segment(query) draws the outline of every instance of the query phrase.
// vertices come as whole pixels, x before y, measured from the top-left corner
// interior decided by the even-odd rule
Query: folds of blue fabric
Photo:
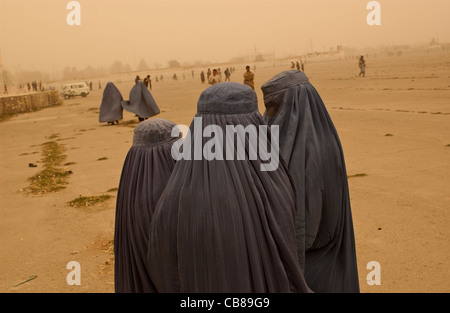
[[[120,180],[117,198],[114,242],[115,248],[115,292],[124,293],[155,292],[156,290],[150,277],[150,271],[147,259],[147,253],[149,237],[149,228],[156,204],[164,190],[174,166],[175,162],[170,154],[172,143],[168,143],[147,147],[131,147],[125,160]]]
[[[304,268],[305,278],[310,288],[315,292],[359,292],[359,281],[358,276],[354,234],[347,177],[343,151],[337,132],[322,100],[314,87],[308,82],[304,82],[264,97],[267,106],[278,106],[276,116],[264,116],[270,125],[278,125],[280,129],[280,144],[281,154],[287,165],[295,186],[297,195],[297,207],[305,209],[303,216],[297,215],[297,242],[299,251],[305,250]]]
[[[129,100],[121,102],[121,105],[124,110],[135,114],[141,118],[147,118],[155,116],[159,114],[160,110],[155,100],[152,95],[148,89],[142,82],[139,82],[133,86],[130,92]]]
[[[226,160],[224,154],[224,160],[184,160],[178,161],[165,190],[158,204],[150,227],[149,260],[152,279],[158,292],[198,292],[202,293],[221,292],[310,292],[298,262],[295,240],[295,196],[291,182],[283,163],[276,171],[260,171],[261,160],[248,160],[248,147],[246,148],[247,160]],[[205,114],[197,113],[196,117],[202,117],[203,127],[214,124],[220,126],[225,134],[226,125],[266,125],[259,112],[238,114]],[[224,139],[223,147],[229,148],[231,144]],[[209,139],[203,138],[203,145]]]
[[[100,107],[99,118],[99,123],[106,122],[113,122],[117,121],[122,120],[123,116],[123,109],[121,104],[123,100],[123,98],[120,92],[117,88],[112,82],[108,82],[104,90],[102,99]]]

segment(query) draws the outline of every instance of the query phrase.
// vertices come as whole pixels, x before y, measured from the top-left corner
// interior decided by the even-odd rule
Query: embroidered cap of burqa
[[[148,89],[141,80],[131,88],[128,102],[123,100],[121,104],[123,109],[129,112],[133,113],[142,118],[147,118],[152,117],[160,113],[160,110],[155,101],[152,95]]]
[[[117,121],[122,120],[123,116],[123,109],[121,103],[123,99],[122,95],[116,86],[112,82],[108,82],[104,90],[99,114],[99,123],[106,122],[113,122]]]
[[[305,278],[310,288],[315,292],[359,292],[359,285],[354,234],[346,169],[343,151],[338,134],[321,98],[304,73],[294,70],[289,70],[276,75],[262,86],[266,110],[263,116],[269,125],[278,125],[280,133],[280,151],[295,185],[298,211],[296,224],[297,230],[297,243],[300,251],[305,251],[305,259],[299,258],[304,270]]]
[[[262,161],[260,157],[249,158],[251,144],[249,139],[241,160],[236,160],[238,143],[254,135],[259,126],[267,126],[257,108],[257,96],[251,87],[242,84],[227,82],[214,85],[206,89],[199,98],[198,109],[184,143],[191,144],[191,151],[185,146],[174,145],[174,150],[186,152],[185,157],[177,162],[171,177],[155,211],[150,229],[149,259],[152,280],[158,292],[206,293],[217,292],[309,292],[297,259],[295,240],[295,197],[292,185],[286,170],[282,164],[270,171],[261,170]],[[246,134],[238,131],[232,136],[226,137],[226,125],[233,127],[240,125],[250,131]],[[266,143],[270,148],[272,134],[267,132]]]
[[[154,210],[174,167],[175,162],[171,155],[171,147],[176,138],[171,137],[172,128],[176,127],[174,123],[163,119],[150,119],[139,124],[134,131],[133,145],[129,150],[124,163],[120,180],[117,198],[114,242],[115,248],[115,291],[120,293],[141,292],[156,292],[151,280],[147,261],[148,231]]]

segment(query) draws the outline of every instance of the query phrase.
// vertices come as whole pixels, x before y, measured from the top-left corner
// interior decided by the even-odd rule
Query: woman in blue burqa
[[[171,146],[178,138],[171,137],[172,129],[177,126],[172,122],[164,119],[150,119],[139,124],[134,131],[133,143],[127,154],[123,167],[118,190],[116,208],[114,244],[115,248],[115,291],[119,293],[132,293],[155,292],[156,290],[150,278],[150,271],[147,261],[148,231],[156,205],[168,181],[174,167],[175,162],[171,155]]]
[[[123,109],[128,112],[134,113],[138,118],[140,122],[157,115],[161,112],[155,100],[150,92],[147,88],[142,81],[138,81],[132,88],[130,91],[129,100],[121,102]]]
[[[260,126],[267,126],[258,110],[257,95],[251,87],[239,83],[225,82],[208,87],[198,99],[197,112],[191,125],[185,143],[190,143],[193,149],[177,162],[165,190],[158,203],[151,223],[148,255],[152,280],[158,292],[185,293],[304,292],[310,292],[299,265],[295,241],[295,194],[286,169],[281,163],[270,170],[262,170],[263,161],[260,155],[252,159],[249,152],[256,147],[248,140],[243,154],[238,158],[238,145],[251,137]],[[238,131],[232,136],[226,136],[227,126],[237,129],[239,124],[249,132]],[[270,147],[273,134],[260,132],[258,136]],[[184,152],[186,146],[173,145]],[[204,135],[199,139],[196,133]],[[200,145],[200,151],[194,149]]]
[[[99,114],[99,122],[101,123],[105,122],[113,125],[116,123],[118,124],[121,119],[122,121],[123,115],[123,109],[121,103],[123,101],[123,97],[118,89],[112,82],[108,82],[104,90]]]
[[[354,233],[347,176],[342,146],[336,129],[321,98],[304,73],[294,70],[290,70],[278,74],[261,86],[266,109],[264,117],[268,125],[279,125],[281,155],[285,162],[295,186],[297,199],[296,201],[298,210],[296,220],[297,245],[299,253],[299,261],[303,269],[306,281],[313,292],[359,292],[359,284]]]

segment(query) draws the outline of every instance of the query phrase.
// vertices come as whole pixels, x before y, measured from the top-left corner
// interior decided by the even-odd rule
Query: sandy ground
[[[306,72],[324,100],[341,138],[349,175],[363,174],[367,176],[349,178],[351,200],[355,231],[361,291],[367,293],[450,292],[449,206],[450,196],[450,54],[436,53],[427,55],[368,59],[367,78],[359,78],[355,59],[306,64]],[[114,293],[113,256],[110,245],[114,235],[115,201],[116,193],[107,190],[117,187],[126,154],[131,145],[137,118],[126,111],[120,125],[110,126],[98,123],[98,111],[103,91],[96,89],[87,97],[65,100],[63,105],[13,117],[0,123],[1,144],[0,161],[0,292],[13,293],[57,292],[94,293]],[[153,80],[153,94],[162,112],[159,116],[188,126],[196,111],[196,103],[201,92],[208,86],[200,84],[199,70],[193,79],[188,70],[183,80],[182,71],[165,71],[164,81],[156,82],[154,77],[157,72],[151,72]],[[53,136],[66,149],[67,161],[74,163],[64,167],[72,172],[65,190],[39,197],[27,194],[28,178],[42,169],[40,145]],[[255,80],[261,114],[264,110],[260,85],[274,75],[289,68],[290,60],[257,64]],[[79,209],[66,204],[80,195],[90,196],[108,194],[114,197],[101,205]],[[66,266],[71,261],[78,261],[81,267],[81,286],[69,286],[65,280],[70,271]],[[365,279],[370,271],[366,265],[375,260],[381,265],[381,286],[369,286]],[[134,74],[130,74],[114,80],[126,100],[134,83]],[[232,76],[232,81],[241,82],[245,64],[240,64]],[[171,79],[174,72],[179,76],[178,82]],[[35,163],[39,167],[29,168],[28,163]]]

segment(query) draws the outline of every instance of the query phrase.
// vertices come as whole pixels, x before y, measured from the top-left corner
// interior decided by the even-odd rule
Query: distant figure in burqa
[[[201,79],[201,83],[204,84],[205,82],[205,75],[203,70],[200,75]]]
[[[211,70],[209,69],[211,68],[208,68],[207,73],[207,78],[209,82],[209,79],[212,74]]]
[[[134,113],[137,115],[140,122],[144,120],[154,116],[160,113],[159,107],[157,105],[152,95],[149,90],[145,86],[141,80],[138,83],[134,85],[130,92],[129,100],[121,102],[123,109],[129,112]]]
[[[254,80],[255,74],[251,72],[250,67],[251,66],[246,66],[246,71],[243,76],[244,76],[244,84],[248,85],[249,86],[253,89],[254,89]]]
[[[151,278],[158,292],[204,293],[225,292],[231,293],[272,292],[310,292],[298,262],[295,243],[295,195],[287,170],[282,164],[269,171],[261,170],[262,163],[268,163],[258,156],[251,159],[244,143],[255,149],[254,141],[244,139],[250,136],[257,139],[256,129],[267,126],[258,110],[256,93],[246,85],[230,82],[223,82],[207,88],[201,95],[198,102],[198,109],[185,140],[182,144],[174,143],[174,150],[185,154],[185,159],[175,155],[177,162],[165,190],[158,203],[150,226],[149,259]],[[271,147],[271,132],[266,130],[260,141]],[[235,132],[231,131],[231,136],[225,134],[231,125],[235,127]],[[238,126],[247,129],[248,133],[237,130]],[[204,132],[213,138],[204,136]]]
[[[280,151],[295,185],[298,211],[296,221],[298,251],[305,251],[304,258],[299,252],[299,261],[304,270],[305,278],[310,288],[315,292],[359,292],[359,284],[354,233],[346,169],[343,151],[338,134],[322,100],[318,93],[302,71],[290,70],[276,75],[262,86],[266,109],[264,117],[269,125],[278,125],[280,134]]]
[[[99,123],[106,122],[109,124],[114,125],[115,123],[119,124],[119,120],[122,120],[123,116],[123,109],[121,103],[123,99],[122,95],[116,86],[112,82],[108,82],[103,92],[103,95],[100,107],[99,119]]]
[[[360,71],[359,76],[361,77],[365,77],[366,65],[366,63],[363,55],[361,55],[359,59],[359,65]]]
[[[173,142],[179,138],[171,138],[172,129],[177,126],[172,122],[162,119],[150,119],[139,124],[134,131],[133,145],[129,150],[124,163],[121,176],[117,195],[114,239],[115,265],[115,292],[120,293],[132,293],[157,292],[150,278],[150,271],[147,256],[149,229],[152,217],[157,203],[168,181],[175,164],[174,160],[171,155],[171,149]]]

